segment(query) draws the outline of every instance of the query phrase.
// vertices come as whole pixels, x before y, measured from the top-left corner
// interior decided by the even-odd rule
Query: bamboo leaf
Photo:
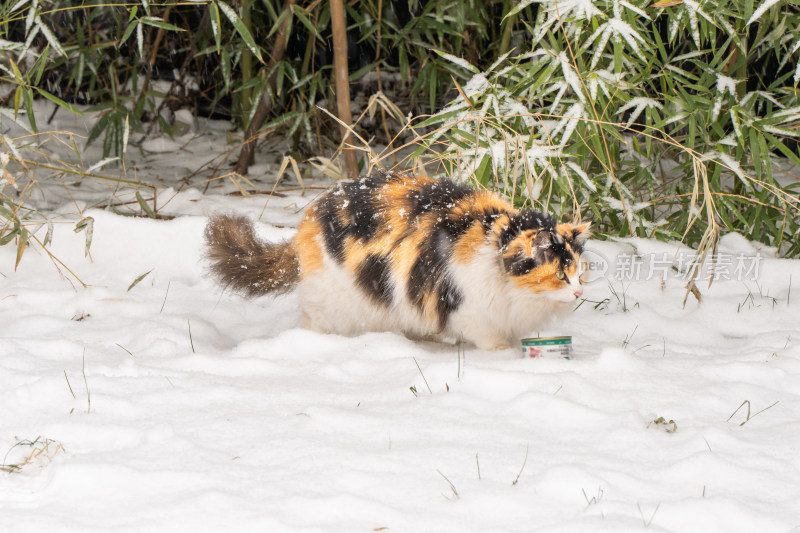
[[[156,219],[156,215],[152,208],[150,207],[141,195],[138,189],[135,194],[136,199],[142,209],[146,214],[149,218]]]
[[[23,84],[24,82],[23,77],[18,67],[17,66],[16,62],[14,62],[12,58],[9,57],[8,59],[11,65],[15,81],[19,84]]]
[[[47,227],[47,231],[45,237],[43,241],[43,246],[47,247],[52,241],[53,234],[54,230],[54,224],[49,220],[48,219],[46,223]]]
[[[294,5],[293,14],[309,31],[315,38],[320,41],[325,41],[317,28],[305,14],[305,10]]]
[[[128,144],[129,140],[130,128],[130,124],[129,119],[131,115],[127,114],[125,116],[123,133],[121,142],[122,144],[122,152],[121,156],[124,161],[125,158]]]
[[[77,223],[73,231],[76,233],[85,232],[85,256],[88,256],[90,249],[93,237],[93,228],[95,219],[90,216],[82,219]]]
[[[46,68],[47,63],[48,64],[50,45],[48,44],[37,59],[38,67],[34,66],[35,68],[31,70],[36,72],[35,80],[34,81],[34,85],[38,86],[40,84],[41,80]]]
[[[83,112],[73,106],[41,88],[37,87],[36,89],[39,94],[57,105],[74,113],[80,116],[85,116]]]
[[[511,9],[506,14],[503,18],[503,20],[507,19],[516,15],[530,5],[537,1],[535,0],[522,0]]]
[[[144,58],[143,45],[144,38],[143,35],[143,26],[141,22],[137,22],[136,28],[137,44],[138,53],[140,58]]]
[[[86,171],[87,174],[90,174],[110,163],[116,161],[120,159],[119,157],[110,157],[103,159],[90,167]]]
[[[33,107],[33,95],[31,87],[25,87],[23,94],[23,101],[28,119],[30,123],[31,127],[34,132],[37,131],[37,128],[35,119],[35,115]]]
[[[796,165],[800,165],[800,157],[791,150],[779,140],[775,137],[767,133],[764,133],[764,136],[770,146],[771,147],[779,151],[786,157]]]
[[[125,43],[136,28],[138,21],[136,20],[131,20],[122,36],[117,45],[117,48],[119,48]]]
[[[491,180],[492,174],[492,161],[491,156],[487,155],[483,157],[479,166],[475,172],[475,177],[478,182],[479,183],[484,186],[488,186]]]
[[[15,270],[19,265],[28,242],[30,235],[29,231],[23,227],[19,227],[19,238],[18,242],[16,258],[15,263]]]
[[[260,50],[256,44],[251,34],[243,22],[236,13],[234,9],[226,3],[221,0],[217,1],[219,8],[225,16],[233,25],[238,34],[241,36],[247,46],[253,53],[257,57],[260,62],[264,62],[261,55]]]
[[[209,5],[211,26],[215,41],[217,53],[220,53],[221,49],[221,24],[219,8],[214,2],[210,2]],[[225,92],[229,92],[228,87]],[[229,86],[229,83],[225,84]]]
[[[56,52],[65,57],[68,57],[57,37],[53,33],[48,26],[44,24],[38,14],[35,18],[35,22],[37,26],[48,42],[56,51]]]
[[[6,245],[14,239],[18,235],[18,231],[16,228],[9,230],[9,232],[4,235],[0,234],[0,246]]]
[[[11,7],[8,11],[8,13],[13,13],[17,11],[30,2],[30,0],[19,0],[18,2]]]
[[[417,128],[425,128],[432,125],[448,121],[464,111],[465,105],[460,108],[434,115],[419,123],[414,126]]]
[[[165,30],[181,32],[186,30],[172,24],[168,23],[161,19],[156,17],[143,17],[139,20],[145,24],[163,29]]]
[[[465,60],[459,57],[457,57],[451,54],[434,49],[433,52],[455,65],[459,67],[475,74],[481,73],[479,69]]]
[[[89,135],[86,141],[87,146],[91,145],[100,135],[107,128],[109,120],[109,113],[103,113],[94,125],[90,131]]]
[[[24,91],[24,87],[20,85],[16,88],[15,92],[14,101],[14,119],[16,120],[18,115],[19,109],[23,96]]]
[[[225,93],[230,93],[231,89],[231,60],[228,52],[226,49],[222,49],[220,56],[220,64],[223,76],[223,80],[225,85]]]
[[[28,34],[29,39],[31,33],[38,33],[39,30],[37,26],[34,26],[35,19],[38,15],[39,9],[35,2],[34,3],[27,12],[25,26],[25,33]],[[33,32],[30,30],[33,28]]]

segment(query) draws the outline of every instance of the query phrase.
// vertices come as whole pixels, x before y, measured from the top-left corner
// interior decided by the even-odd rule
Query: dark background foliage
[[[798,179],[791,165],[798,165],[800,8],[790,0],[761,4],[721,0],[597,1],[366,0],[346,2],[349,71],[354,112],[363,112],[371,95],[381,93],[400,111],[362,118],[353,129],[370,142],[383,145],[420,139],[415,155],[429,157],[431,172],[447,172],[502,191],[517,203],[551,210],[565,218],[592,218],[600,235],[635,235],[682,239],[701,248],[713,249],[720,231],[735,230],[793,256],[798,254]],[[173,113],[188,108],[195,116],[225,119],[244,132],[262,101],[270,101],[261,134],[291,138],[295,160],[333,153],[340,141],[339,129],[325,108],[335,115],[331,26],[329,1],[266,0],[114,3],[79,1],[5,1],[0,11],[0,38],[5,40],[1,105],[26,113],[32,129],[37,129],[31,104],[36,97],[52,100],[55,113],[78,110],[98,118],[86,142],[102,144],[104,156],[124,156],[128,142],[139,143],[150,134],[182,134]],[[285,53],[274,54],[279,36],[285,36]],[[405,116],[413,117],[416,134],[403,127]]]

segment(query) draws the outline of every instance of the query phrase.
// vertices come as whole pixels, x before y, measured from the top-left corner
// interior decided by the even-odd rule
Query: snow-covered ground
[[[201,237],[208,213],[234,210],[260,219],[259,231],[268,239],[290,238],[305,206],[320,190],[292,191],[275,198],[230,196],[233,185],[194,179],[180,189],[182,179],[225,148],[225,124],[209,124],[194,141],[149,140],[142,151],[129,149],[129,174],[159,183],[159,213],[176,216],[171,221],[128,217],[90,207],[133,198],[131,190],[87,179],[79,188],[46,183],[36,201],[55,218],[52,253],[63,266],[33,245],[16,270],[14,244],[0,248],[0,463],[0,531],[102,531],[437,532],[626,531],[717,532],[791,531],[800,527],[800,263],[782,259],[734,234],[722,239],[720,277],[710,286],[699,282],[703,303],[685,294],[677,245],[653,241],[591,242],[594,257],[607,260],[607,271],[586,287],[586,300],[568,319],[538,334],[574,336],[575,354],[571,360],[524,360],[519,349],[487,353],[468,346],[462,360],[457,346],[412,341],[394,333],[375,333],[349,338],[302,330],[294,296],[249,301],[222,291],[205,275]],[[256,185],[269,190],[280,158],[270,157],[256,167]],[[90,256],[84,256],[85,234],[72,232],[76,222],[87,215],[95,219]]]

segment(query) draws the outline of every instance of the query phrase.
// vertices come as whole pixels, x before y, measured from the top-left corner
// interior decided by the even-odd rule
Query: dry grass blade
[[[515,486],[519,481],[521,475],[526,465],[529,453],[529,443],[527,443],[526,446],[526,452],[524,460],[520,470],[515,479],[512,483],[512,486]]]
[[[140,282],[148,275],[154,270],[152,269],[137,277],[129,286],[126,291],[127,292],[128,292]]]
[[[417,358],[412,358],[414,361],[417,367],[419,372],[422,377],[425,384],[428,389],[430,394],[432,394],[432,391],[423,373],[419,364],[416,359]]]
[[[32,465],[37,465],[41,467],[53,460],[57,454],[65,451],[62,444],[52,439],[37,436],[35,440],[21,440],[15,443],[5,454],[2,464],[0,464],[0,471],[11,473],[16,473],[21,471],[26,467]],[[9,464],[7,462],[9,456],[15,449],[29,447],[31,452],[24,456],[20,462]]]
[[[87,394],[87,413],[91,413],[91,394],[89,389],[85,371],[85,349],[84,347],[82,358],[82,373]]]
[[[250,197],[250,193],[240,184],[240,180],[244,177],[236,172],[232,172],[222,176],[229,179],[234,186],[235,186],[242,196],[246,197]]]
[[[289,165],[291,165],[294,175],[299,184],[303,188],[305,188],[304,182],[296,160],[290,155],[285,155],[282,160],[281,164],[277,173],[276,178],[274,189],[280,181],[283,176]]]
[[[729,417],[726,422],[731,420],[742,408],[742,407],[746,406],[747,408],[745,420],[740,423],[739,426],[743,426],[753,418],[758,415],[773,407],[779,403],[779,401],[776,401],[770,405],[763,409],[755,413],[751,417],[751,405],[749,400],[745,400]]]
[[[369,142],[366,140],[355,131],[351,125],[345,123],[339,118],[323,107],[317,106],[317,109],[322,111],[334,120],[351,135],[361,143],[362,147],[359,147],[351,145],[345,145],[344,143],[347,139],[344,140],[342,145],[339,146],[336,153],[338,153],[347,148],[362,150],[367,154],[371,165],[371,162],[377,160],[377,156],[373,151]]]
[[[76,399],[76,396],[70,384],[65,370],[64,371],[64,376],[68,386],[70,392],[73,397],[73,399]]]
[[[334,159],[329,159],[321,156],[317,156],[308,161],[317,171],[337,181],[347,179],[346,175],[339,165],[336,163]]]
[[[459,94],[470,108],[476,107],[474,103],[465,93],[460,85],[459,85],[454,76],[451,75],[451,78]]]
[[[456,500],[460,498],[460,496],[454,485],[442,472],[437,469],[437,472],[447,482],[451,490],[453,495],[452,498],[448,498],[446,495],[445,498],[450,499]]]

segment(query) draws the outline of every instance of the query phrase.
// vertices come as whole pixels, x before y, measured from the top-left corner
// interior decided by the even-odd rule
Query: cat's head
[[[560,302],[573,302],[582,295],[583,291],[581,282],[580,259],[584,244],[590,234],[590,223],[576,225],[568,223],[557,224],[547,215],[534,211],[523,211],[511,217],[503,227],[498,244],[503,264],[512,284],[518,287]]]

